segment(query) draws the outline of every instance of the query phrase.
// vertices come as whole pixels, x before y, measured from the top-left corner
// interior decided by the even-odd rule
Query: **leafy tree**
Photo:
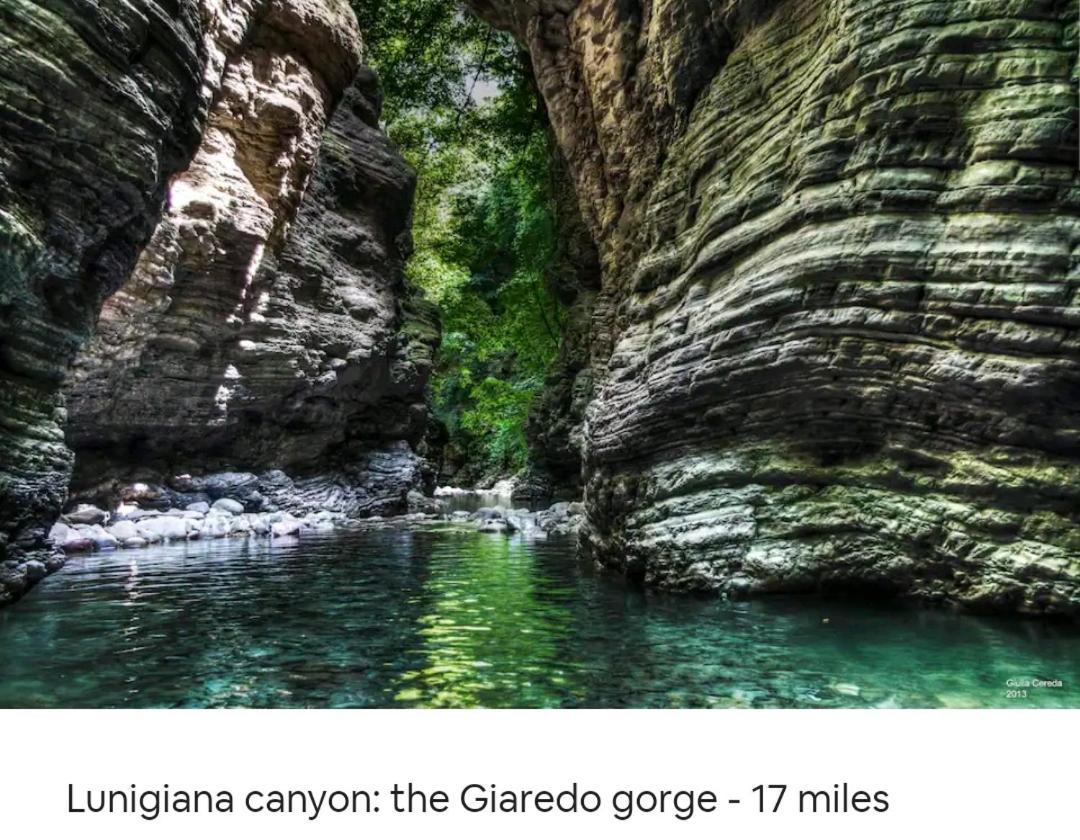
[[[545,272],[555,250],[547,126],[526,61],[512,40],[469,15],[457,0],[358,0],[355,4],[367,45],[368,60],[379,73],[384,86],[386,130],[419,174],[413,230],[415,247],[406,275],[442,309],[443,335],[433,386],[434,410],[447,427],[452,448],[467,465],[465,480],[475,480],[483,473],[516,471],[525,465],[527,454],[523,423],[558,347],[562,315],[545,282]]]

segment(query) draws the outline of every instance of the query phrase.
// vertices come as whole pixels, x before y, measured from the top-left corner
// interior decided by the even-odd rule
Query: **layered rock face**
[[[161,494],[208,496],[198,473],[231,468],[263,489],[271,504],[331,504],[355,514],[404,505],[405,492],[424,479],[422,462],[409,447],[425,430],[424,388],[439,327],[430,307],[409,297],[401,279],[414,177],[377,128],[379,93],[373,74],[361,65],[360,35],[347,0],[204,0],[160,5],[150,0],[133,0],[109,7],[18,1],[0,9],[0,238],[0,603],[12,599],[61,561],[45,537],[67,494],[74,448],[78,455],[76,487],[90,497],[114,500],[125,483],[174,480]]]
[[[224,64],[221,81],[195,161],[170,186],[169,208],[129,279],[104,305],[95,338],[78,357],[69,381],[69,441],[78,454],[74,490],[85,498],[109,499],[129,492],[133,482],[172,485],[161,490],[187,491],[182,475],[223,469],[286,470],[304,479],[289,492],[337,502],[343,513],[378,512],[416,486],[419,461],[406,444],[420,440],[426,421],[424,390],[438,333],[434,313],[419,300],[409,300],[402,276],[415,177],[377,127],[380,98],[376,79],[367,67],[356,73],[360,49],[354,18],[345,3],[287,4],[257,13],[240,46]],[[275,496],[283,478],[276,473],[260,479],[267,496]],[[389,481],[390,492],[368,491]]]
[[[527,48],[604,269],[592,316],[590,366],[595,383],[584,434],[588,544],[602,561],[656,586],[745,594],[828,589],[869,589],[976,608],[1051,614],[1080,614],[1080,361],[1077,248],[1080,243],[1080,179],[1077,172],[1077,20],[1075,3],[1056,0],[917,2],[910,0],[661,0],[640,3],[473,0],[480,13],[515,32]]]
[[[118,2],[103,10],[96,5],[13,0],[0,6],[0,259],[0,605],[12,599],[62,561],[45,540],[64,497],[72,459],[63,439],[64,411],[59,389],[66,367],[90,331],[102,299],[125,279],[159,216],[167,177],[188,162],[197,142],[201,108],[200,83],[206,63],[199,12],[195,2]]]

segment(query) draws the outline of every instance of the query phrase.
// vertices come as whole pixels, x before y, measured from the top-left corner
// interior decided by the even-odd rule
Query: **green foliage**
[[[371,61],[382,77],[386,101],[384,116],[388,133],[419,173],[413,230],[415,249],[406,273],[442,310],[443,338],[433,383],[434,409],[449,431],[452,448],[463,455],[474,473],[516,471],[525,465],[527,450],[523,428],[529,410],[558,347],[562,313],[547,288],[544,275],[555,248],[548,143],[543,116],[527,65],[511,39],[467,15],[456,0],[365,0],[356,4]]]
[[[494,78],[507,74],[517,57],[510,41],[467,12],[459,0],[354,0],[353,4],[364,39],[367,62],[379,72],[383,86],[385,102],[384,116],[390,124],[395,124],[401,115],[408,112],[443,112],[467,107],[472,83],[478,69]]]

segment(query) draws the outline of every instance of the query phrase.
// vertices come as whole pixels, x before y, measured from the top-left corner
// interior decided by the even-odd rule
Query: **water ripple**
[[[771,706],[1080,706],[1080,636],[1076,628],[1028,621],[988,620],[945,612],[781,599],[736,605],[717,599],[645,594],[575,561],[570,543],[554,539],[535,543],[448,526],[367,528],[284,543],[222,540],[78,558],[13,607],[0,611],[0,706],[110,707],[309,706],[604,706]],[[1006,699],[1007,679],[1061,679],[1063,688],[1029,690],[1027,699]]]

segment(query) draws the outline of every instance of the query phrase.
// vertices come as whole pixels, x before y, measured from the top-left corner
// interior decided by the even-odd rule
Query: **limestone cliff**
[[[199,473],[223,469],[264,471],[262,486],[273,500],[338,500],[351,512],[377,512],[422,480],[422,464],[409,448],[425,431],[424,389],[439,328],[432,310],[405,289],[400,269],[407,250],[413,175],[377,128],[379,97],[376,79],[361,63],[361,38],[347,0],[185,0],[171,4],[130,0],[104,8],[79,3],[13,1],[0,8],[0,239],[0,603],[12,599],[61,561],[45,539],[67,493],[73,459],[63,433],[77,453],[77,490],[115,498],[127,481],[176,478],[176,493],[200,484]]]
[[[319,473],[351,461],[371,449],[420,440],[427,420],[424,390],[438,333],[434,315],[424,303],[408,295],[402,278],[414,177],[377,126],[379,95],[374,77],[366,69],[337,109],[315,154],[305,163],[290,157],[289,173],[306,170],[299,210],[236,197],[252,183],[239,174],[240,185],[224,175],[241,155],[235,153],[200,172],[199,159],[181,178],[196,182],[163,221],[130,279],[104,305],[97,335],[78,357],[70,378],[69,439],[77,454],[75,492],[108,497],[135,481],[156,483],[180,474],[221,469],[282,469]],[[268,138],[288,141],[302,135],[265,118],[256,123]],[[265,159],[250,169],[258,179],[274,173]],[[311,115],[320,111],[305,101],[288,113]],[[408,456],[400,466],[410,477],[415,465]],[[267,157],[280,159],[280,150],[269,144]],[[227,148],[244,149],[248,138]]]
[[[602,561],[652,585],[738,594],[859,588],[987,609],[1056,614],[1080,613],[1080,362],[1077,248],[1080,244],[1080,178],[1077,171],[1077,6],[1075,0],[916,2],[909,0],[598,0],[472,0],[481,15],[514,32],[527,48],[585,219],[600,254],[603,276],[591,317],[590,368],[594,385],[583,436],[588,522],[584,540]]]
[[[197,143],[203,105],[200,86],[206,63],[199,12],[194,1],[113,3],[108,12],[95,5],[11,0],[0,5],[0,272],[0,604],[11,599],[61,561],[46,543],[46,534],[64,499],[72,458],[62,439],[65,415],[59,389],[67,365],[90,330],[103,297],[122,283],[159,215],[168,176],[186,164]]]

